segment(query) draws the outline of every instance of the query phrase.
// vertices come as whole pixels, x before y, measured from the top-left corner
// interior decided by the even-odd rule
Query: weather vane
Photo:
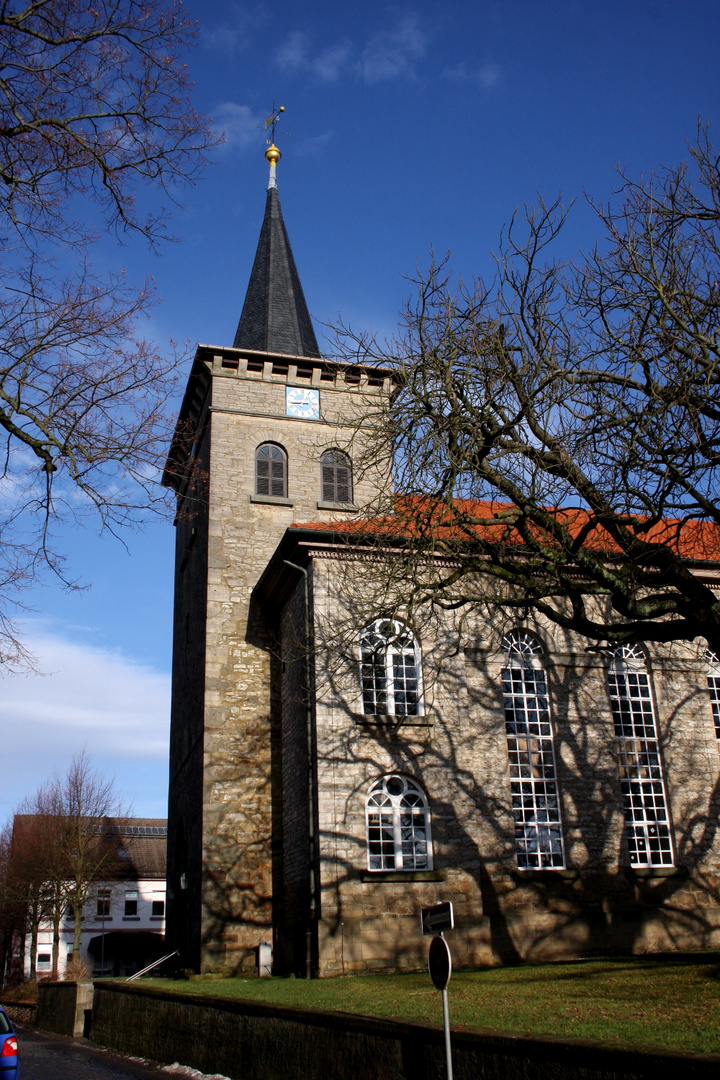
[[[276,128],[282,114],[285,110],[284,105],[276,109],[275,104],[275,100],[273,99],[272,111],[265,121],[264,126],[265,130],[271,129],[270,135],[267,140],[268,145],[273,145],[275,141]],[[282,134],[290,135],[290,132],[283,132]]]

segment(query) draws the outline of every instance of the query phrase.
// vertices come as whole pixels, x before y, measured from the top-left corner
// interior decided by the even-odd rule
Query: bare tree
[[[63,919],[69,912],[74,922],[73,955],[80,957],[83,905],[96,894],[98,884],[112,878],[117,868],[118,839],[112,828],[128,814],[122,809],[113,781],[94,768],[88,754],[84,750],[74,756],[66,774],[52,779],[23,803],[20,812],[15,815],[5,879],[5,894],[11,915],[22,912],[31,941],[31,978],[35,977],[38,927],[49,924],[53,933],[52,956],[52,977],[58,976],[60,936]]]
[[[605,236],[590,255],[570,264],[551,260],[552,248],[567,219],[559,202],[527,211],[522,222],[514,219],[502,240],[495,282],[453,286],[445,259],[416,279],[417,299],[406,306],[397,338],[382,345],[341,325],[337,336],[342,358],[395,363],[398,384],[393,400],[363,420],[360,468],[384,461],[394,481],[367,511],[382,521],[349,527],[366,541],[374,533],[385,562],[382,591],[372,602],[388,614],[422,607],[531,609],[597,643],[705,638],[720,653],[720,604],[711,586],[720,555],[720,337],[720,166],[705,129],[701,129],[688,162],[637,182],[623,174],[618,207],[595,207]]]
[[[133,0],[105,0],[89,5],[78,0],[36,0],[25,5],[2,4],[0,21],[0,425],[4,438],[0,474],[3,508],[0,520],[0,665],[13,666],[26,658],[13,625],[13,603],[47,566],[69,583],[62,558],[54,546],[53,531],[60,521],[93,513],[110,530],[135,522],[158,500],[156,477],[168,427],[165,406],[173,388],[178,356],[165,356],[136,335],[136,323],[154,301],[150,285],[133,286],[120,271],[103,276],[91,268],[89,250],[103,235],[142,236],[153,245],[167,238],[168,203],[175,201],[181,185],[194,180],[213,141],[206,120],[192,108],[183,54],[195,34],[179,0],[161,0],[150,5]],[[155,207],[146,195],[161,196]]]

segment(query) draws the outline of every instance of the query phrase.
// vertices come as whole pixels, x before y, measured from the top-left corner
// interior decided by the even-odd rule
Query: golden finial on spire
[[[273,99],[272,113],[267,117],[264,125],[266,132],[270,127],[271,131],[270,136],[267,140],[268,146],[265,156],[270,165],[270,175],[268,188],[276,187],[276,166],[281,157],[281,153],[275,144],[275,135],[277,124],[281,115],[285,110],[285,106],[280,106],[277,110]]]

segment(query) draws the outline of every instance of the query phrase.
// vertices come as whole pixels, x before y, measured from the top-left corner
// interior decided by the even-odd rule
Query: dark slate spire
[[[264,219],[248,287],[234,342],[234,347],[288,355],[320,357],[320,353],[285,227],[275,180],[275,167],[281,153],[273,144],[266,153],[270,166],[270,175]]]

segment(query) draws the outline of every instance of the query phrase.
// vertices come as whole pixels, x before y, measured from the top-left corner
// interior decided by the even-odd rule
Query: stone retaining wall
[[[206,1073],[220,1073],[234,1080],[403,1080],[438,1080],[445,1077],[444,1037],[441,1027],[381,1020],[377,1018],[208,997],[192,998],[168,991],[104,982],[95,984],[92,1041],[129,1053],[169,1063],[177,1061]],[[717,1079],[720,1055],[701,1055],[608,1047],[582,1040],[557,1041],[547,1037],[529,1037],[477,1030],[452,1033],[454,1080],[578,1080],[651,1080],[677,1072],[684,1080]]]
[[[89,1026],[87,1014],[93,1007],[93,984],[89,982],[81,983],[70,981],[41,983],[38,987],[38,1001],[36,1021],[39,1027],[60,1034],[79,1038]]]

